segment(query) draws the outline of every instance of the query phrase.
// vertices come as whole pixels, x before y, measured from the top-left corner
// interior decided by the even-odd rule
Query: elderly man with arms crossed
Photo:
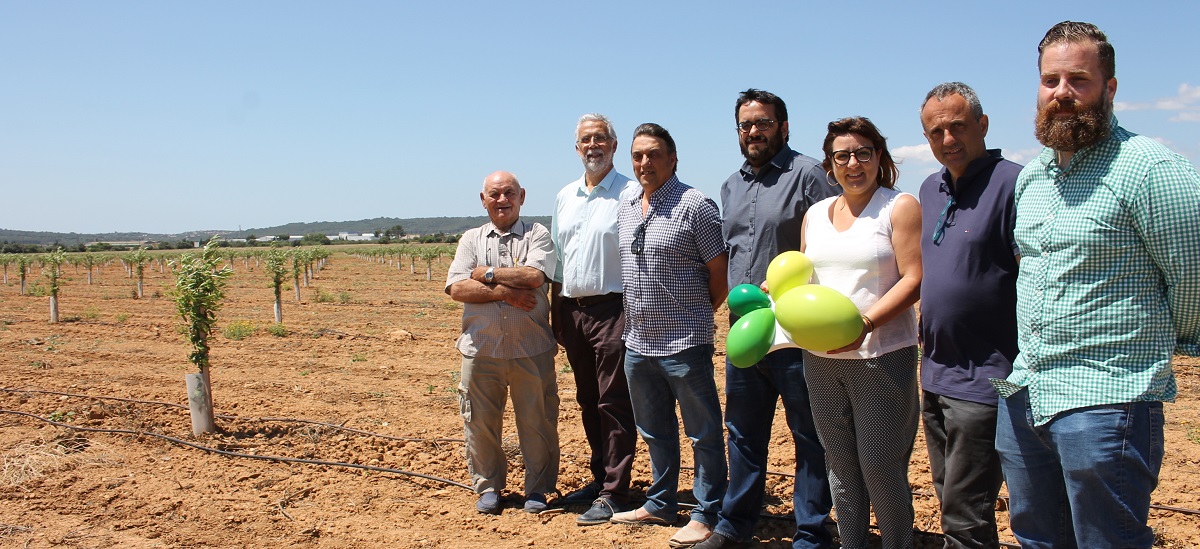
[[[557,347],[548,321],[549,305],[546,283],[554,273],[556,257],[548,230],[540,224],[525,222],[518,217],[526,194],[513,174],[499,171],[487,176],[480,197],[491,221],[462,235],[447,276],[446,291],[454,300],[464,303],[462,333],[456,344],[463,357],[459,388],[460,410],[464,423],[467,461],[473,487],[480,496],[475,508],[483,514],[500,514],[502,507],[501,492],[506,485],[507,461],[501,445],[501,426],[507,397],[510,390],[525,472],[525,512],[540,512],[548,509],[545,495],[556,489],[559,454],[557,419],[559,402],[554,362]]]

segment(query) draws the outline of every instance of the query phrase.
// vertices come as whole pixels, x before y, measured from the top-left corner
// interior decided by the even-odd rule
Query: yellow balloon
[[[861,334],[863,327],[861,316],[856,306],[849,298],[830,288],[814,284],[805,284],[792,289],[776,300],[775,312],[777,321],[799,347],[816,352],[824,352],[842,347],[854,341]]]
[[[792,250],[779,253],[770,263],[767,270],[766,280],[769,293],[776,301],[790,290],[801,285],[808,284],[813,274],[813,264],[802,252]]]

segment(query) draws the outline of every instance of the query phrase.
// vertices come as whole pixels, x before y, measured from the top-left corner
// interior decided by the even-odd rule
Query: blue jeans
[[[825,461],[825,451],[818,438],[810,407],[808,389],[804,376],[803,351],[799,349],[781,349],[767,355],[763,360],[748,368],[738,368],[726,361],[726,392],[727,396],[725,424],[728,429],[728,445],[730,482],[715,531],[726,537],[741,541],[750,540],[762,509],[772,425],[776,412],[776,403],[781,397],[795,448],[795,477],[793,505],[797,527],[792,544],[796,549],[832,547],[832,536],[823,525],[831,510],[832,502]]]
[[[1010,520],[1013,533],[1024,548],[1150,548],[1154,541],[1153,532],[1147,524],[1151,493],[1156,486],[1163,455],[1163,408],[1161,402],[1137,402],[1084,408],[1062,412],[1044,425],[1034,427],[1028,400],[1028,390],[1023,390],[1006,399],[1001,399],[998,411],[996,443],[1010,494]]]
[[[698,345],[675,354],[661,357],[645,356],[631,350],[626,351],[625,366],[637,429],[647,444],[651,461],[653,481],[647,492],[645,510],[658,517],[674,522],[678,512],[677,492],[680,467],[680,447],[678,421],[674,408],[677,401],[687,437],[692,441],[695,469],[693,491],[697,504],[691,515],[692,519],[711,526],[716,524],[719,510],[728,483],[720,405],[714,379],[713,345]]]

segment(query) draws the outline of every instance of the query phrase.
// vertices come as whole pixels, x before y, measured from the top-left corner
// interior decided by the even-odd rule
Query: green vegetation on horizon
[[[397,225],[401,226],[407,235],[425,235],[441,233],[449,235],[461,234],[468,229],[480,226],[488,220],[486,216],[466,217],[394,218],[385,217],[352,221],[330,222],[292,223],[273,227],[255,228],[238,231],[223,230],[193,231],[176,234],[163,234],[124,232],[102,233],[62,233],[0,229],[0,249],[6,244],[43,246],[60,245],[69,250],[93,242],[109,242],[182,241],[205,242],[218,233],[226,239],[238,239],[253,235],[259,237],[271,235],[306,235],[317,233],[335,235],[341,232],[356,234],[382,232]],[[528,221],[534,221],[550,227],[550,216],[522,216]]]

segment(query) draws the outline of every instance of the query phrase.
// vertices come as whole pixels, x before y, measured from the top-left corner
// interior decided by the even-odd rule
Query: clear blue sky
[[[1157,138],[1195,162],[1200,161],[1200,4],[1192,0],[1169,2],[800,2],[423,2],[381,1],[37,2],[0,0],[0,228],[68,232],[236,230],[298,222],[484,214],[477,195],[484,176],[497,169],[513,171],[528,191],[525,215],[550,215],[555,192],[583,172],[573,148],[574,125],[580,114],[597,110],[614,119],[620,139],[616,168],[629,174],[628,137],[635,125],[652,120],[668,127],[678,142],[681,179],[716,198],[722,181],[741,164],[732,117],[737,92],[751,86],[775,92],[789,103],[792,148],[816,156],[828,121],[848,115],[867,115],[879,125],[902,162],[900,188],[912,192],[936,167],[921,134],[917,111],[924,94],[937,83],[958,79],[975,87],[991,120],[988,144],[1023,164],[1041,148],[1033,137],[1037,43],[1050,26],[1065,19],[1092,21],[1107,32],[1117,51],[1118,117],[1129,130]]]

